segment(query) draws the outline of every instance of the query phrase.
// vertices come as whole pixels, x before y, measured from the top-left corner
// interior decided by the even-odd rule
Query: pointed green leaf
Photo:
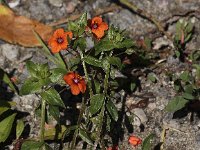
[[[4,81],[7,85],[8,83],[8,85],[11,89],[17,93],[17,91],[14,85],[10,79],[6,72],[4,72],[4,70],[0,68],[0,82],[1,80]]]
[[[133,46],[135,44],[132,39],[126,39],[121,42],[117,43],[117,48],[129,48]]]
[[[35,141],[31,140],[29,140],[25,141],[22,145],[21,150],[42,150],[43,145],[44,147],[44,142]]]
[[[116,46],[115,44],[108,40],[104,40],[102,41],[101,41],[97,44],[95,46],[95,55],[97,55],[102,52],[105,51],[109,51],[113,50]]]
[[[4,119],[0,122],[0,142],[5,142],[5,141],[8,137],[11,131],[12,127],[16,114],[15,112],[14,114],[13,114],[10,116]]]
[[[142,144],[142,150],[151,150],[151,141],[155,136],[155,134],[151,134],[147,136],[144,140]]]
[[[187,100],[180,96],[178,96],[176,97],[171,100],[170,100],[165,109],[166,109],[166,111],[170,112],[174,112],[183,108],[183,106],[184,108],[187,102],[188,104],[188,100]]]
[[[180,76],[180,79],[186,82],[190,80],[190,76],[188,71],[184,71]]]
[[[93,142],[89,136],[89,134],[85,131],[81,129],[79,129],[79,135],[83,141],[84,141],[90,145],[93,145]]]
[[[18,139],[21,135],[24,130],[25,125],[24,124],[23,119],[22,121],[21,119],[17,121],[16,134],[16,138]]]
[[[2,100],[0,100],[0,116],[2,114],[11,108],[11,106],[16,106],[16,103],[14,102],[10,102]]]
[[[38,78],[36,77],[38,77],[37,74],[38,70],[36,69],[38,69],[38,65],[37,65],[31,61],[27,61],[26,64],[27,69],[29,73],[31,76],[32,77]]]
[[[89,109],[91,114],[93,115],[99,111],[102,107],[104,100],[104,95],[102,94],[97,94],[92,96],[90,101],[90,105]]]
[[[117,109],[114,104],[111,100],[109,100],[106,105],[106,107],[113,120],[117,121],[118,119],[118,113]]]
[[[58,106],[50,105],[49,104],[49,110],[48,108],[49,112],[49,113],[52,117],[53,115],[54,120],[55,119],[58,123],[60,119],[60,112]]]
[[[40,91],[42,86],[43,86],[42,83],[41,83],[37,80],[32,78],[28,78],[28,80],[27,78],[21,88],[20,93],[20,95],[26,95],[38,92]]]
[[[63,125],[61,125],[61,129],[59,130],[54,127],[45,129],[44,138],[46,140],[54,140],[57,139],[55,140],[62,139],[62,137],[65,131],[66,131],[66,127]]]
[[[58,106],[65,108],[65,106],[60,96],[56,90],[52,88],[47,91],[41,93],[41,95],[42,99],[46,101],[48,104]]]
[[[120,70],[122,67],[121,59],[118,57],[106,57],[106,58],[111,65],[114,65],[117,66]]]
[[[62,82],[63,77],[67,72],[67,70],[65,69],[59,68],[55,68],[50,71],[51,73],[50,80],[54,83],[59,82],[61,80]]]
[[[82,26],[83,24],[83,26],[87,26],[87,13],[85,11],[85,14],[84,12],[80,18],[79,17],[78,24]]]
[[[102,67],[102,62],[99,60],[91,56],[86,56],[83,58],[83,62],[84,61],[88,64],[93,65],[91,66]]]
[[[195,98],[192,94],[188,93],[183,93],[182,97],[183,95],[183,99],[184,98],[188,100],[194,100]]]
[[[86,39],[82,37],[81,38],[77,38],[74,43],[73,47],[75,50],[78,46],[80,49],[80,50],[85,51],[86,47]]]

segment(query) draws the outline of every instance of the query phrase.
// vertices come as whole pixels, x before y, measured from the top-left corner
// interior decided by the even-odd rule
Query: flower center
[[[77,84],[79,81],[79,79],[75,78],[72,80]]]
[[[65,41],[64,40],[62,37],[58,37],[60,38],[57,38],[57,42],[60,44],[61,44]]]
[[[95,22],[92,26],[93,29],[97,29],[98,28],[98,24],[96,23]]]

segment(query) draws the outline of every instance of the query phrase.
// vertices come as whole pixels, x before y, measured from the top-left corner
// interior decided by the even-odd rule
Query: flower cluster
[[[51,38],[49,39],[48,44],[51,49],[51,52],[55,54],[55,53],[59,53],[62,50],[66,50],[68,47],[69,43],[68,39],[72,39],[73,35],[74,34],[70,31],[63,31],[65,30],[61,28],[56,30],[55,30]],[[81,91],[81,93],[85,93],[86,89],[86,84],[84,79],[78,74],[74,72],[70,72],[64,76],[64,81],[69,85],[71,89],[71,93],[74,95],[78,95]],[[91,32],[92,32],[95,38],[100,39],[104,36],[105,29],[106,30],[108,30],[108,24],[104,23],[101,17],[94,17],[93,19],[89,20],[88,21],[87,29],[89,28]]]

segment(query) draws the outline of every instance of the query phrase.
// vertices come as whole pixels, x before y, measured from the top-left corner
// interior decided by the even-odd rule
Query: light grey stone
[[[49,3],[54,6],[57,7],[61,7],[63,5],[63,1],[61,0],[49,0]]]
[[[2,54],[2,55],[8,59],[8,60],[12,61],[16,61],[17,60],[19,55],[19,51],[17,47],[17,46],[12,45],[8,44],[3,44],[2,46],[1,44]]]

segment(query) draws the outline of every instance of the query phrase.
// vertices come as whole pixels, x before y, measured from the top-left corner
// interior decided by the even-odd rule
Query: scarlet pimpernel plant
[[[123,67],[120,56],[120,54],[125,54],[129,48],[134,47],[134,41],[126,37],[125,33],[112,25],[110,26],[99,16],[89,19],[87,17],[87,13],[84,13],[78,20],[68,23],[67,29],[56,29],[49,41],[47,45],[41,40],[39,35],[35,33],[36,36],[43,46],[41,52],[46,56],[48,60],[56,65],[53,67],[47,64],[38,64],[31,61],[27,61],[27,69],[30,75],[21,88],[20,93],[21,95],[34,94],[40,98],[41,102],[40,106],[37,107],[41,111],[40,116],[40,120],[41,124],[39,141],[32,141],[28,140],[23,143],[22,150],[28,147],[30,149],[33,147],[48,147],[44,140],[51,140],[55,138],[62,140],[65,144],[65,139],[71,132],[72,138],[64,147],[67,149],[76,149],[76,144],[80,138],[88,144],[84,148],[97,148],[105,149],[110,146],[106,143],[111,142],[104,138],[107,135],[112,132],[112,124],[117,122],[119,117],[117,108],[115,105],[114,92],[119,86],[115,75],[115,71],[120,71]],[[69,125],[62,124],[60,120],[60,112],[69,108],[64,105],[68,102],[73,103],[73,97],[82,101],[76,121],[76,123],[72,123]],[[45,124],[48,124],[50,116],[52,116],[57,122],[59,130],[49,131],[45,128]],[[71,98],[66,101],[60,96],[64,93],[71,94]],[[56,85],[63,87],[62,90],[56,89]],[[92,46],[87,43],[89,39]],[[75,114],[70,114],[76,118]],[[112,143],[112,145],[117,145],[117,143]]]

